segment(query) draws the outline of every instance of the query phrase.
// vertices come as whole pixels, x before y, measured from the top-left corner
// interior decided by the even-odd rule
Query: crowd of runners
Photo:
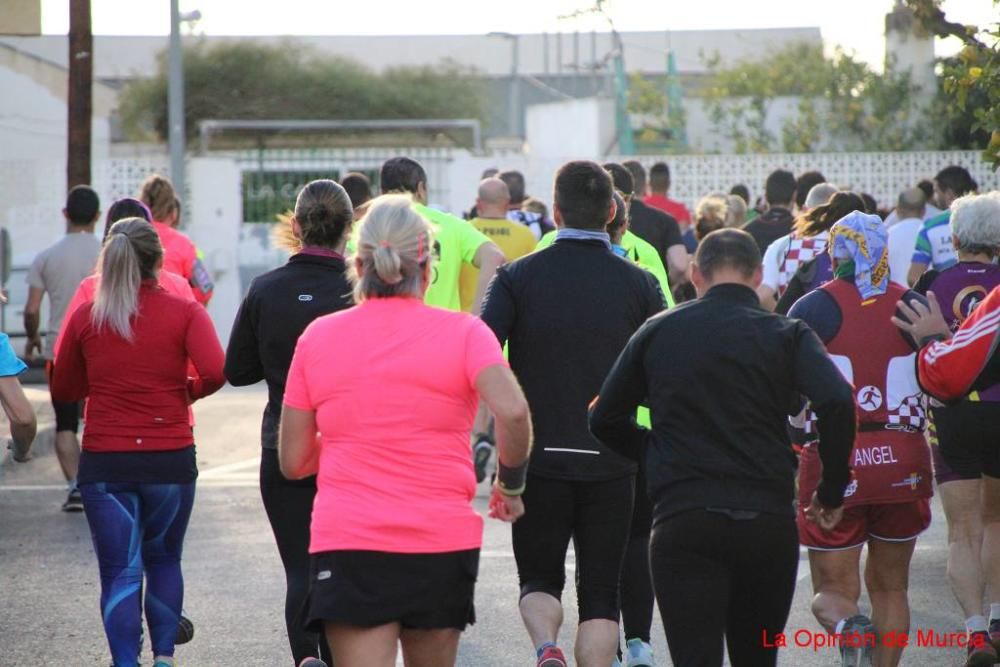
[[[977,667],[997,663],[1000,629],[1000,192],[980,194],[966,169],[953,165],[901,192],[890,210],[815,173],[772,172],[756,202],[743,184],[702,198],[693,213],[671,197],[667,164],[568,162],[555,173],[551,205],[529,195],[518,171],[486,171],[465,220],[429,206],[427,174],[417,161],[399,156],[383,163],[377,185],[360,173],[305,184],[274,236],[291,253],[288,263],[252,280],[224,351],[205,309],[213,284],[193,242],[177,229],[181,206],[168,179],[152,175],[137,195],[109,205],[100,242],[98,196],[86,185],[71,189],[64,207],[67,235],[38,255],[30,270],[24,358],[46,358],[56,422],[56,455],[69,486],[63,510],[86,512],[101,580],[100,610],[114,667],[139,665],[146,622],[156,667],[173,667],[175,645],[191,640],[195,624],[183,614],[182,548],[198,479],[191,404],[223,387],[267,383],[261,430],[260,492],[286,575],[285,617],[291,662],[298,667],[391,667],[399,646],[409,667],[454,666],[461,632],[476,620],[474,598],[484,520],[471,506],[478,484],[490,479],[489,517],[510,523],[521,596],[517,604],[538,667],[568,667],[560,642],[568,546],[574,545],[579,624],[575,630],[575,664],[585,667],[654,667],[650,627],[658,605],[673,665],[734,667],[775,665],[796,585],[800,544],[809,551],[814,615],[838,648],[841,666],[899,665],[909,624],[908,575],[915,544],[932,520],[930,502],[936,480],[948,526],[948,579],[965,616],[965,651],[954,663]],[[16,378],[26,367],[4,335],[0,339],[0,400],[9,418],[14,460],[28,460],[37,424]],[[47,296],[49,320],[43,345],[39,312]],[[861,611],[862,580],[871,602],[871,614]]]

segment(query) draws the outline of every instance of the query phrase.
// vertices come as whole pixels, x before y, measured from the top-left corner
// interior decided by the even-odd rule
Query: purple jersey
[[[941,308],[942,314],[952,330],[956,331],[976,307],[996,287],[1000,284],[1000,266],[978,262],[961,262],[940,272],[929,271],[916,287],[916,291],[923,293],[934,291]],[[978,392],[978,400],[994,402],[1000,402],[1000,385],[996,385]]]

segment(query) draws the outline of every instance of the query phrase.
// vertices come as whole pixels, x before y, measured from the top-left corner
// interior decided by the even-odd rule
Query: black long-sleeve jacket
[[[244,386],[266,380],[270,398],[263,415],[261,433],[262,447],[276,449],[283,396],[289,367],[299,336],[315,318],[352,306],[351,287],[345,275],[345,264],[343,258],[303,253],[292,256],[285,265],[255,278],[236,316],[226,353],[225,377],[233,386]]]
[[[796,461],[786,429],[788,415],[799,412],[803,395],[809,398],[819,418],[820,454],[825,471],[817,494],[824,506],[839,507],[850,473],[848,462],[856,431],[852,389],[828,357],[819,338],[802,322],[764,311],[750,287],[724,283],[711,289],[704,297],[652,318],[629,341],[607,378],[590,413],[590,431],[608,447],[638,460],[642,456],[656,521],[691,508],[722,508],[792,515]],[[650,407],[653,429],[648,431],[635,425],[634,414],[639,404]]]
[[[587,409],[629,337],[648,319],[665,307],[665,298],[652,274],[617,256],[601,241],[561,239],[548,248],[526,256],[500,268],[491,283],[484,299],[482,318],[502,343],[508,343],[510,365],[520,382],[531,409],[535,441],[529,469],[535,475],[557,479],[584,480],[607,480],[635,473],[635,463],[605,448],[588,430]]]

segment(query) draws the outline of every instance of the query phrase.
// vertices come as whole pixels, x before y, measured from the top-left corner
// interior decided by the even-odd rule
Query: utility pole
[[[170,154],[170,178],[179,197],[184,198],[185,119],[184,114],[184,83],[183,60],[181,45],[180,26],[182,18],[180,14],[178,0],[170,0],[171,8],[171,29],[169,43],[168,62],[168,139]]]
[[[91,24],[90,0],[69,0],[70,10],[67,111],[68,124],[67,189],[91,182],[91,136],[92,112],[93,43]]]

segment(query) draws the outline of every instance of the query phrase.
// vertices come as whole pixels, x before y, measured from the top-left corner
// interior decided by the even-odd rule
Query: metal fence
[[[671,170],[671,197],[693,207],[701,197],[714,192],[728,192],[733,185],[741,182],[750,188],[752,199],[763,194],[765,179],[775,169],[784,168],[797,175],[810,170],[818,170],[833,184],[873,195],[881,206],[893,207],[901,190],[914,185],[922,179],[930,179],[943,168],[949,165],[965,166],[979,185],[980,192],[1000,189],[1000,174],[984,161],[979,151],[922,151],[916,152],[720,155],[678,155],[665,158]],[[614,158],[620,160],[637,159],[648,168],[660,159],[653,156]]]
[[[212,152],[215,157],[230,157],[236,161],[242,172],[243,223],[273,223],[277,215],[292,209],[299,189],[311,180],[322,178],[338,180],[348,172],[360,172],[368,176],[375,192],[379,192],[378,173],[383,162],[393,156],[407,155],[421,163],[428,175],[430,203],[447,202],[450,194],[450,169],[455,156],[451,148],[384,148],[350,149],[317,148],[313,149],[272,149]]]

